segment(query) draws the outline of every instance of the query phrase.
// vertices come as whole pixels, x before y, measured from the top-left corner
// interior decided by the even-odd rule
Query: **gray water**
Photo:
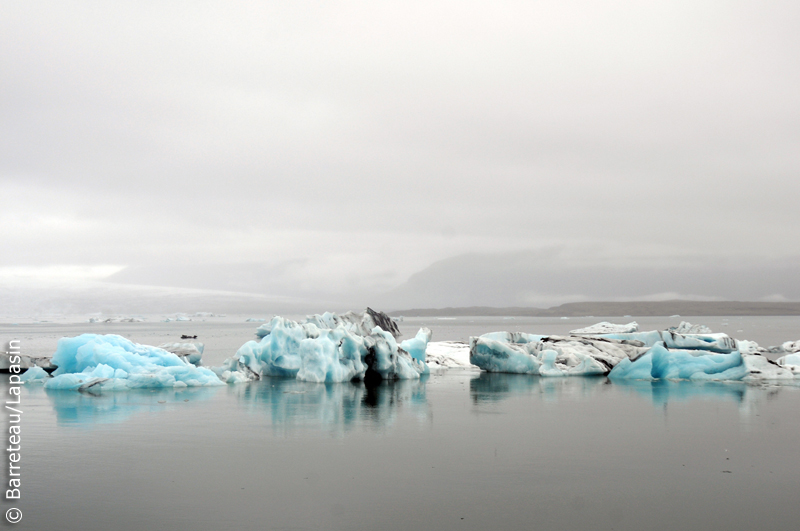
[[[610,383],[604,378],[543,379],[538,377],[449,371],[420,380],[388,383],[369,389],[362,384],[315,384],[279,379],[217,388],[106,393],[99,396],[70,392],[52,392],[33,386],[23,388],[22,497],[19,503],[4,501],[3,511],[12,506],[23,511],[19,529],[336,529],[796,529],[800,513],[797,496],[800,485],[800,388],[736,383],[651,382]],[[91,331],[114,332],[150,344],[174,340],[174,334],[196,332],[206,344],[206,363],[219,362],[252,336],[256,324],[227,321],[199,323],[45,324],[2,328],[4,342],[15,335],[25,344],[46,350],[54,336]],[[467,318],[451,321],[405,319],[401,328],[407,337],[423,322],[434,329],[434,340],[456,339],[493,330],[511,329],[554,334],[601,320],[514,319]],[[764,346],[798,338],[797,318],[743,318],[744,338],[765,337]],[[732,317],[726,331],[707,318],[701,322],[735,335]]]

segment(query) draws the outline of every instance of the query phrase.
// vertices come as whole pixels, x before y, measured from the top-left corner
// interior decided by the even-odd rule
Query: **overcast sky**
[[[628,271],[667,266],[709,272],[732,265],[760,276],[762,262],[800,265],[800,3],[793,1],[424,1],[397,2],[1,2],[0,7],[0,279],[101,278],[115,273],[126,282],[162,284],[177,277],[194,288],[243,289],[201,271],[248,271],[240,280],[264,275],[258,291],[346,299],[393,290],[436,262],[473,252],[500,263],[509,256],[556,256],[555,267]],[[777,283],[762,294],[775,300],[800,297]],[[535,296],[535,259],[521,273]],[[497,282],[485,266],[470,282]],[[565,290],[564,295],[592,298],[591,289]],[[731,297],[723,285],[703,296]],[[627,297],[649,295],[646,284]]]

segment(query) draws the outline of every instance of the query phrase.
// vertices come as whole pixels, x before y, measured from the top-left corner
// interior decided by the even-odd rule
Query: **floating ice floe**
[[[145,322],[145,319],[142,317],[116,317],[104,318],[96,317],[92,317],[87,321],[90,323],[134,323]]]
[[[467,343],[452,341],[444,341],[442,342],[432,342],[428,343],[426,351],[426,362],[430,369],[448,369],[453,368],[478,370],[478,367],[470,363],[469,358],[470,347]]]
[[[497,332],[470,339],[470,362],[489,372],[502,372],[536,374],[543,376],[566,376],[607,375],[612,379],[644,379],[737,380],[748,381],[793,379],[795,374],[800,374],[800,355],[789,354],[774,362],[761,354],[774,351],[761,348],[755,342],[743,341],[739,342],[725,334],[701,333],[682,334],[671,329],[663,331],[620,333],[581,334],[566,336],[547,336],[521,333]],[[705,327],[686,324],[681,329],[696,330],[709,330]],[[599,323],[598,329],[607,328],[608,323]]]
[[[782,343],[781,347],[783,351],[789,353],[793,353],[800,352],[800,340],[796,341],[789,341]]]
[[[678,326],[671,327],[666,330],[680,334],[711,334],[712,330],[705,325],[695,324],[690,323],[686,321],[682,321]]]
[[[204,348],[204,344],[200,342],[177,342],[173,343],[166,343],[160,345],[157,347],[172,353],[193,365],[198,366],[202,365],[202,356]]]
[[[604,321],[588,327],[570,331],[570,334],[577,335],[582,335],[587,334],[592,335],[614,333],[630,333],[639,331],[639,324],[635,321],[626,324],[615,324]]]
[[[20,380],[23,383],[34,383],[36,382],[43,383],[49,379],[50,377],[49,373],[41,367],[36,366],[28,369],[21,375]]]
[[[256,334],[260,339],[245,343],[236,354],[214,370],[224,382],[233,383],[258,379],[264,376],[285,376],[313,382],[339,382],[357,379],[414,379],[429,371],[425,362],[425,350],[431,335],[431,331],[423,327],[415,337],[397,344],[396,338],[400,333],[395,322],[385,314],[368,308],[363,314],[348,313],[340,316],[334,313],[308,316],[304,322],[297,322],[278,316],[257,329]]]
[[[785,369],[790,371],[796,378],[800,373],[800,353],[792,353],[781,357],[776,360],[777,365]],[[800,342],[793,342],[795,343],[800,343]]]
[[[46,380],[45,389],[67,389],[83,391],[96,390],[113,390],[137,388],[186,387],[222,385],[217,375],[208,369],[195,366],[178,356],[161,348],[137,344],[118,335],[83,334],[76,337],[60,339],[51,363],[58,367],[53,373],[53,377]],[[37,370],[29,377],[34,380],[42,376]]]
[[[47,357],[37,357],[15,354],[15,357],[19,357],[19,360],[13,364],[21,369],[40,368],[51,373],[56,367],[51,364],[51,358]],[[12,364],[11,361],[11,356],[5,352],[0,352],[0,373],[8,373]]]
[[[636,359],[647,350],[643,342],[634,340],[579,336],[544,336],[531,334],[500,332],[471,338],[470,349],[470,362],[484,370],[492,372],[505,372],[535,374],[546,376],[601,375],[607,373],[623,359]]]

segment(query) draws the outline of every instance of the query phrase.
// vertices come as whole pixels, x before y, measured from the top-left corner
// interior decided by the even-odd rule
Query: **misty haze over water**
[[[800,300],[796,199],[800,194],[798,62],[800,8],[792,3],[623,2],[612,7],[591,2],[353,2],[332,6],[251,2],[187,4],[68,4],[34,1],[0,6],[0,44],[3,70],[0,157],[0,302],[10,315],[138,307],[145,312],[164,297],[212,304],[223,299],[308,311],[378,306],[388,309],[474,305],[543,307],[585,300]]]

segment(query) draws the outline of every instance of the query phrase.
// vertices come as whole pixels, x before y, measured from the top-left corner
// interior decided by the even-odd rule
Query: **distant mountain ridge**
[[[763,316],[800,315],[800,302],[719,301],[703,301],[670,300],[666,301],[594,302],[582,302],[568,303],[546,309],[529,307],[496,307],[480,306],[413,309],[389,312],[390,316],[424,317],[431,316],[518,316],[551,317],[608,316],[669,316],[674,315],[697,316]]]

